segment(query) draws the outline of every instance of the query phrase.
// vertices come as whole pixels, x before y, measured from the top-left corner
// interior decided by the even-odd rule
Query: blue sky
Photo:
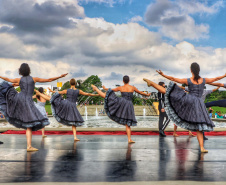
[[[47,77],[57,76],[63,73],[70,73],[62,82],[71,78],[84,79],[91,75],[98,75],[107,86],[112,87],[116,84],[122,84],[122,75],[130,75],[132,84],[143,89],[146,88],[142,78],[149,78],[156,82],[161,81],[169,82],[156,73],[155,69],[161,69],[167,74],[182,78],[191,76],[189,68],[192,62],[198,62],[201,67],[201,77],[214,77],[225,73],[226,55],[226,26],[225,22],[226,12],[226,1],[218,0],[214,1],[176,0],[178,1],[168,0],[57,0],[0,0],[0,75],[13,78],[19,77],[18,70],[21,63],[26,62],[31,66],[32,76]]]
[[[152,3],[157,2],[153,0],[152,1],[148,0],[125,0],[125,1],[111,5],[105,3],[87,2],[79,2],[84,7],[86,16],[94,18],[97,17],[103,17],[106,21],[111,22],[117,24],[127,23],[131,18],[135,16],[139,16],[144,17],[147,7]],[[222,47],[220,48],[226,47],[226,42],[222,41],[222,38],[226,38],[226,23],[225,21],[226,13],[225,9],[226,1],[222,1],[222,6],[219,11],[214,14],[209,15],[201,12],[191,15],[194,19],[197,24],[205,23],[209,25],[209,38],[202,38],[197,40],[187,39],[183,39],[188,41],[196,46],[210,46],[216,48]],[[149,26],[143,22],[139,22],[140,25],[144,26],[150,30],[150,31],[154,31],[158,32],[158,27]],[[205,4],[209,6],[213,5],[217,1],[207,1]],[[177,43],[170,39],[171,38],[164,37],[164,39],[172,42]],[[204,2],[203,0],[199,2]]]

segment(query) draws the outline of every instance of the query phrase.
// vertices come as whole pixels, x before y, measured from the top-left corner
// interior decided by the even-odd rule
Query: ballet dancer
[[[109,89],[104,86],[103,85],[103,89],[107,91],[106,93],[103,92],[93,85],[91,85],[94,91],[96,91],[101,97],[105,98],[105,110],[109,118],[118,123],[119,124],[126,126],[126,130],[128,139],[128,143],[135,143],[131,138],[131,130],[130,126],[135,126],[137,125],[137,121],[135,117],[134,109],[132,101],[134,91],[142,95],[146,96],[150,96],[151,93],[146,94],[146,93],[139,91],[136,87],[129,85],[130,80],[129,76],[125,76],[124,75],[123,80],[124,85],[113,89]],[[123,97],[117,97],[114,92],[120,91],[122,96]]]
[[[46,112],[45,105],[47,100],[44,98],[36,94],[37,95],[35,95],[31,98],[36,99],[37,99],[37,104],[35,101],[35,105],[37,108],[42,114],[42,115],[48,119],[47,113]],[[40,130],[42,130],[42,138],[48,137],[45,135],[45,127],[44,127]],[[44,92],[44,90],[41,86],[38,90],[39,92],[43,94]],[[49,96],[48,96],[49,98],[51,97]]]
[[[27,147],[27,152],[35,151],[39,150],[31,146],[32,132],[40,129],[49,124],[48,119],[42,115],[35,105],[32,99],[33,94],[36,81],[42,83],[47,82],[51,82],[58,79],[66,76],[68,74],[64,74],[58,77],[51,78],[47,79],[44,79],[36,77],[30,77],[30,66],[26,63],[22,63],[19,69],[19,74],[23,77],[19,78],[12,79],[0,76],[0,78],[4,80],[0,85],[0,110],[4,115],[7,121],[11,124],[18,128],[26,129]],[[9,82],[20,85],[21,91],[19,94],[13,87],[15,87],[6,82],[5,81]]]
[[[67,126],[72,126],[72,129],[74,137],[74,141],[79,141],[81,140],[77,138],[76,131],[76,127],[82,126],[84,121],[82,117],[77,109],[76,104],[79,93],[80,95],[89,96],[100,96],[97,94],[93,94],[84,92],[80,90],[75,87],[77,83],[75,79],[71,79],[70,81],[70,85],[71,85],[70,89],[65,90],[56,92],[49,89],[50,92],[54,93],[51,98],[45,95],[40,93],[36,90],[36,94],[42,97],[47,100],[50,100],[51,104],[52,112],[53,115],[59,123],[61,123]],[[67,98],[67,99],[64,100],[61,95],[66,94]]]
[[[209,116],[204,103],[200,96],[202,96],[205,84],[209,84],[215,81],[221,80],[221,79],[226,77],[226,74],[222,76],[214,78],[202,78],[199,76],[200,68],[197,63],[192,63],[190,69],[191,69],[192,77],[187,79],[180,79],[165,75],[161,70],[157,71],[159,74],[168,79],[175,82],[188,85],[189,90],[189,94],[187,93],[173,82],[170,82],[169,86],[168,86],[167,90],[161,86],[147,79],[143,80],[147,82],[148,86],[151,86],[155,88],[159,91],[165,94],[166,102],[166,112],[169,117],[176,125],[188,130],[197,132],[197,138],[199,142],[201,152],[206,153],[209,151],[204,148],[203,136],[203,132],[213,131],[213,127],[215,126]]]

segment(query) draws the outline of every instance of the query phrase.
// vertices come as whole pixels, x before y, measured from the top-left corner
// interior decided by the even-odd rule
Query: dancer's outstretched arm
[[[79,94],[86,96],[101,96],[98,94],[87,93],[81,90],[79,90]]]
[[[134,91],[142,95],[146,96],[150,96],[152,94],[150,93],[145,93],[141,91],[140,91],[135,87],[134,86]]]
[[[222,83],[210,83],[209,85],[221,87],[224,87],[224,84]]]
[[[19,84],[20,80],[20,78],[11,79],[9,78],[0,76],[0,78],[4,80],[12,83]]]
[[[19,86],[19,83],[14,83],[11,85],[15,87]]]
[[[32,99],[36,99],[37,98],[35,94],[33,97],[32,95]],[[35,92],[37,91],[35,90],[34,90]],[[36,92],[36,94],[37,94],[37,93]]]
[[[115,92],[116,92],[120,91],[120,87],[116,87],[118,88],[110,89]],[[106,91],[108,91],[109,88],[107,88],[104,86],[101,87]]]
[[[207,84],[209,84],[222,79],[226,77],[226,73],[225,75],[213,78],[205,78]]]
[[[157,69],[156,72],[158,72],[161,76],[165,77],[165,78],[170,80],[181,84],[185,84],[188,85],[187,80],[186,78],[183,79],[177,78],[170,76],[166,75],[160,70],[158,71]]]
[[[60,94],[67,94],[67,90],[59,91],[54,91],[49,88],[48,88],[50,92],[54,93],[57,92]]]
[[[51,97],[42,93],[41,94],[38,90],[34,90],[36,93],[35,97],[37,95],[38,95],[45,99],[46,100],[50,101]]]
[[[182,89],[185,90],[185,87],[181,86],[178,86]]]
[[[217,90],[221,87],[218,87],[214,89],[213,88],[212,92],[218,91]]]
[[[68,73],[64,74],[63,74],[60,76],[47,79],[37,78],[39,77],[34,77],[33,79],[35,83],[38,82],[42,83],[55,81],[55,80],[65,77]]]

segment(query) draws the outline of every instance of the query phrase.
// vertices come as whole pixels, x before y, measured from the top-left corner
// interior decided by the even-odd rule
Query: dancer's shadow
[[[81,167],[81,165],[84,159],[84,152],[80,150],[77,149],[78,142],[77,144],[76,140],[73,144],[72,142],[72,149],[70,150],[64,150],[62,154],[58,157],[54,163],[52,170],[51,169],[50,174],[54,179],[51,180],[54,182],[75,182],[82,181],[84,180],[83,178],[85,177],[81,177],[80,174],[86,174],[86,171],[84,170],[90,170],[87,168]],[[60,150],[61,152],[63,151],[61,150]]]
[[[125,156],[125,160],[116,161],[110,162],[106,169],[106,181],[109,182],[115,181],[117,178],[117,181],[134,181],[136,177],[135,176],[136,171],[137,169],[137,165],[135,160],[132,160],[132,148],[133,144],[128,144],[127,149]]]

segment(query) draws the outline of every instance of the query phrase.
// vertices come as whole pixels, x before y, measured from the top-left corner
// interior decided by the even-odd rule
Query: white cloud
[[[223,6],[223,3],[218,1],[211,6],[208,6],[207,4],[194,1],[179,1],[161,0],[157,0],[156,2],[149,5],[145,14],[145,22],[151,26],[158,27],[160,32],[165,36],[180,41],[187,39],[197,40],[201,38],[208,38],[209,29],[209,25],[203,24],[197,24],[194,19],[191,15],[196,14],[202,15],[204,14],[209,15],[217,12],[220,7]]]
[[[54,27],[52,35],[47,35],[32,33],[21,35],[12,32],[0,34],[1,39],[0,46],[0,76],[18,77],[18,69],[21,63],[26,62],[31,66],[32,72],[32,76],[47,77],[57,76],[63,73],[70,72],[69,76],[63,80],[65,81],[74,76],[85,80],[85,73],[88,76],[93,74],[102,77],[103,83],[110,87],[114,86],[117,81],[108,80],[109,75],[116,76],[120,79],[120,76],[127,74],[131,77],[131,84],[136,85],[142,89],[146,86],[142,79],[144,77],[149,78],[157,82],[163,79],[154,70],[161,69],[167,74],[179,77],[190,77],[189,67],[192,62],[198,62],[201,67],[201,75],[205,77],[212,77],[224,74],[224,68],[226,57],[226,48],[196,47],[190,43],[183,41],[174,46],[161,40],[160,34],[150,31],[137,23],[130,22],[125,24],[114,24],[106,21],[102,18],[86,18],[82,19],[70,18],[70,21],[74,22],[76,26],[72,27]]]
[[[143,20],[144,19],[140,16],[136,16],[132,17],[129,21],[130,22],[142,22]]]

